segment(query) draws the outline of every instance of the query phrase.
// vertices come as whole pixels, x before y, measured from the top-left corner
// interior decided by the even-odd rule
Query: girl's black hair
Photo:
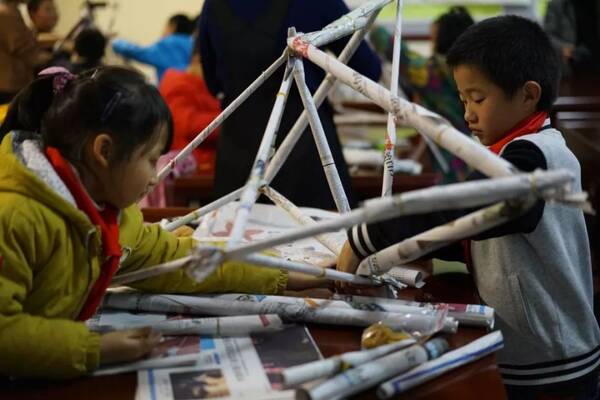
[[[161,132],[166,129],[168,136],[163,153],[170,149],[173,133],[173,123],[170,111],[156,88],[148,83],[142,74],[131,69],[111,66],[94,69],[84,72],[71,81],[59,93],[54,94],[53,75],[37,78],[13,99],[4,122],[0,128],[0,139],[13,130],[23,130],[39,133],[45,145],[58,148],[62,155],[71,162],[81,161],[82,151],[88,139],[100,133],[108,133],[116,143],[115,162],[127,160],[136,148],[147,144]]]
[[[444,56],[449,50],[458,37],[472,25],[474,24],[474,20],[465,8],[461,6],[455,6],[435,20],[438,27],[438,33],[435,45],[435,52]]]

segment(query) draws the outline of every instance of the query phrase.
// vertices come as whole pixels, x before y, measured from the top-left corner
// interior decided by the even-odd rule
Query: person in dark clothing
[[[226,107],[252,82],[281,55],[286,45],[288,27],[294,26],[298,32],[309,32],[318,30],[350,11],[342,0],[324,2],[316,0],[206,0],[199,22],[199,44],[207,87],[215,95],[223,92],[222,107]],[[247,179],[267,123],[283,74],[282,67],[234,113],[223,124],[218,144],[214,195],[220,197],[243,186]],[[307,128],[271,185],[299,206],[309,206],[331,209],[335,208],[312,135]],[[354,202],[351,190],[350,178],[333,121],[332,110],[328,103],[320,108],[319,114],[341,179],[352,206]],[[374,80],[378,80],[382,71],[379,60],[366,43],[362,43],[349,65],[361,73]],[[276,143],[277,147],[304,109],[295,86],[290,93]],[[324,77],[324,72],[310,63],[305,62],[306,78],[309,89],[314,92]],[[340,53],[348,39],[329,44],[328,48],[334,52]]]
[[[563,66],[563,74],[568,75],[578,72],[600,72],[600,0],[551,0],[548,5],[548,9],[544,21],[544,28],[549,35],[555,48],[562,58]]]

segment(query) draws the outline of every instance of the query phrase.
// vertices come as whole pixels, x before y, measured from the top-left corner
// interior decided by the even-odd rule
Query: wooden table
[[[134,400],[136,384],[136,373],[92,378],[84,378],[63,382],[28,381],[16,382],[0,381],[0,398],[15,400],[97,400]],[[500,400],[506,398],[494,355],[489,356],[439,377],[427,384],[416,388],[396,398],[429,400],[440,399],[460,399],[464,400],[475,399]],[[450,302],[474,302],[473,286],[469,276],[464,274],[446,274],[431,277],[423,290],[403,291],[403,297],[432,301],[442,300]],[[361,329],[344,327],[310,324],[309,329],[325,358],[340,353],[359,349],[360,343]],[[484,329],[460,328],[456,335],[446,335],[452,347],[461,346],[485,334]],[[353,397],[357,399],[375,399],[374,390]]]

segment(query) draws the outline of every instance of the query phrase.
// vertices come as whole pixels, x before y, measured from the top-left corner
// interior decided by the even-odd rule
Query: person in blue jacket
[[[200,49],[205,80],[209,89],[215,96],[222,92],[222,108],[226,107],[266,69],[281,55],[286,45],[288,27],[294,26],[298,32],[309,32],[318,30],[349,12],[344,0],[206,0],[200,16],[197,45]],[[283,76],[283,66],[224,122],[218,139],[214,196],[220,197],[244,185],[247,180]],[[273,187],[298,205],[331,209],[335,207],[311,132],[307,128],[281,170],[272,183]],[[349,175],[333,121],[332,110],[328,103],[324,103],[319,112],[332,154],[351,205],[354,204]],[[380,60],[364,41],[349,63],[351,67],[375,81],[379,79],[381,72]],[[297,90],[294,86],[288,99],[276,142],[277,148],[304,108]],[[313,94],[325,75],[324,71],[309,62],[305,62],[306,80],[309,88]],[[327,49],[339,54],[347,42],[347,38],[327,45]]]
[[[194,21],[185,15],[181,14],[177,14],[169,18],[164,30],[163,35],[160,40],[149,46],[141,46],[123,39],[117,39],[112,42],[112,48],[114,52],[126,58],[150,65],[156,68],[159,83],[165,71],[169,68],[184,70],[188,67],[191,57],[193,45],[193,40],[192,35],[194,28]]]

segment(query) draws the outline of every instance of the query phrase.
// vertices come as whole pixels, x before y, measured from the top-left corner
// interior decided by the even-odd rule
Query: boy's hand
[[[161,334],[154,332],[148,327],[145,328],[117,331],[104,334],[101,336],[100,347],[101,352],[100,361],[101,364],[109,364],[136,360],[145,355],[160,342]]]
[[[338,258],[336,269],[339,271],[355,274],[356,271],[360,263],[360,259],[356,255],[353,250],[348,241],[346,241]]]

